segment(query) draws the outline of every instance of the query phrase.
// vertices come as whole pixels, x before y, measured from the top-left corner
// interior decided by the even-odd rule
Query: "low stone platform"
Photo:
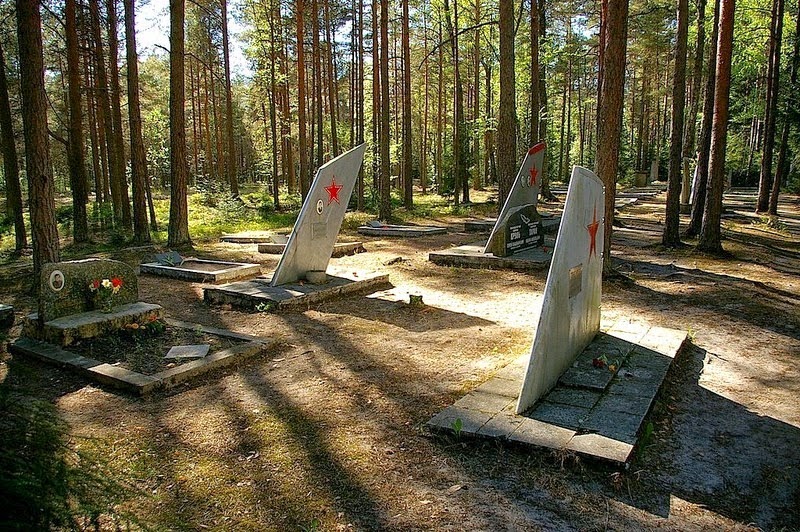
[[[429,420],[428,426],[438,430],[452,431],[456,420],[461,419],[461,435],[485,437],[575,453],[624,465],[629,461],[637,443],[643,425],[672,361],[687,339],[686,332],[624,319],[618,321],[605,332],[601,332],[579,356],[553,389],[529,411],[521,415],[515,414],[516,403],[529,354],[525,354],[498,372],[486,382]],[[608,361],[608,367],[594,367],[592,360],[603,355]]]
[[[238,339],[246,342],[209,354],[203,358],[182,364],[152,375],[147,375],[76,354],[50,343],[30,338],[22,338],[10,346],[12,354],[28,356],[69,369],[100,383],[141,395],[147,395],[157,390],[168,389],[207,372],[239,362],[245,358],[263,352],[277,344],[277,340],[269,340],[197,324],[167,319],[167,323],[172,326],[192,329],[215,335]]]
[[[111,313],[96,311],[83,312],[60,317],[44,323],[42,327],[39,327],[37,312],[27,316],[23,325],[22,336],[64,346],[69,345],[79,339],[93,338],[122,328],[127,325],[135,322],[139,323],[161,318],[164,311],[160,305],[140,302],[116,306]]]
[[[485,241],[478,242],[429,253],[429,260],[437,265],[448,266],[490,269],[535,270],[546,268],[550,263],[555,240],[551,237],[545,237],[543,246],[522,251],[506,257],[498,257],[491,253],[484,253]]]
[[[14,309],[11,305],[0,304],[0,328],[9,328],[13,325],[15,320]]]
[[[481,219],[465,220],[464,227],[466,232],[491,232],[496,222],[496,218],[485,218]],[[551,217],[542,217],[542,229],[544,234],[557,234],[561,218],[560,216],[553,216]]]
[[[225,234],[220,237],[221,242],[240,244],[267,243],[273,243],[278,236],[275,232],[265,231],[245,231],[245,232],[230,234]]]
[[[230,262],[189,258],[179,265],[170,265],[158,263],[145,263],[140,265],[140,273],[168,277],[192,282],[213,283],[225,282],[245,277],[258,275],[262,274],[260,264]]]
[[[375,227],[367,225],[358,227],[358,232],[363,235],[372,236],[401,237],[417,237],[444,234],[448,231],[445,227],[427,226],[384,225]]]
[[[352,294],[372,292],[389,285],[388,274],[329,270],[327,284],[313,284],[306,282],[291,283],[275,287],[270,286],[271,275],[248,281],[242,281],[209,288],[204,289],[204,298],[206,302],[214,304],[227,304],[247,310],[269,311],[299,309],[304,309],[313,304],[326,300]]]
[[[342,242],[335,244],[331,256],[335,258],[365,252],[366,250],[364,247],[362,242]],[[270,243],[258,243],[258,253],[275,254],[282,254],[285,248],[286,244]]]

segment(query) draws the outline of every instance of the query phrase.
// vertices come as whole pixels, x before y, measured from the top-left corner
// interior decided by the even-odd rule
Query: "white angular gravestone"
[[[518,414],[527,410],[552,387],[599,331],[602,278],[602,259],[604,236],[604,187],[602,182],[592,171],[576,166],[573,170],[545,287],[541,313],[516,409]]]
[[[309,271],[325,272],[327,268],[363,160],[366,144],[362,144],[339,156],[319,168],[301,210],[272,279],[271,286],[277,286],[303,279]]]
[[[492,253],[496,256],[504,257],[529,248],[541,245],[544,238],[540,217],[536,209],[539,192],[539,182],[543,165],[545,144],[540,142],[529,150],[512,185],[510,192],[493,228],[483,253]]]

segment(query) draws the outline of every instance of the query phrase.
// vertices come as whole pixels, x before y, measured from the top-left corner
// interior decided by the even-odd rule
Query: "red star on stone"
[[[599,223],[596,217],[596,206],[595,204],[593,216],[593,220],[591,224],[587,225],[587,229],[589,233],[591,239],[590,244],[589,255],[596,255],[596,240],[597,232],[599,228]]]
[[[531,186],[536,185],[537,175],[538,177],[538,171],[536,167],[532,166],[530,170],[530,184]]]
[[[329,196],[327,205],[330,205],[334,201],[338,204],[340,204],[339,193],[343,187],[342,185],[337,185],[335,181],[335,176],[333,176],[331,182],[329,186],[324,187]]]

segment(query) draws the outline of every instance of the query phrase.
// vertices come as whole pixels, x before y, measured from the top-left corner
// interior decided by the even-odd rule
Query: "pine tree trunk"
[[[136,48],[134,0],[124,0],[126,40],[128,113],[130,133],[131,157],[131,173],[133,200],[133,218],[134,240],[139,244],[150,242],[150,236],[147,217],[147,183],[149,179],[145,148],[143,140],[139,93],[138,55]]]
[[[309,190],[310,180],[308,173],[308,165],[306,139],[306,116],[305,112],[306,100],[305,68],[304,51],[304,22],[303,17],[305,8],[304,4],[304,0],[297,0],[296,5],[297,55],[298,112],[299,150],[299,168],[300,174],[299,179],[300,183],[301,195],[304,201]]]
[[[719,21],[713,119],[710,158],[709,179],[703,221],[697,247],[700,251],[721,252],[721,228],[722,198],[724,185],[725,153],[727,139],[733,34],[735,5],[735,0],[721,0]]]
[[[171,170],[170,211],[168,233],[168,246],[173,247],[191,246],[188,225],[188,208],[187,193],[188,171],[186,155],[185,116],[184,104],[185,100],[185,82],[184,71],[185,41],[184,31],[185,11],[184,0],[170,0],[170,166]]]
[[[0,45],[0,146],[2,150],[7,199],[10,212],[9,214],[13,217],[15,230],[15,251],[20,252],[27,247],[27,237],[24,223],[23,206],[19,176],[19,169],[8,90],[6,75],[6,67],[2,47]]]
[[[389,131],[390,119],[389,84],[388,68],[389,58],[388,35],[388,14],[389,4],[388,0],[381,0],[380,9],[380,59],[379,63],[381,96],[380,101],[380,165],[379,188],[379,219],[390,221],[392,211],[390,193],[390,166],[389,153],[390,135]]]
[[[517,161],[516,116],[515,70],[514,15],[514,3],[510,0],[500,0],[499,5],[500,65],[500,99],[499,104],[497,153],[498,161],[498,206],[503,207],[510,191],[516,174]]]
[[[540,125],[540,107],[541,107],[539,90],[540,80],[539,55],[539,22],[538,3],[536,0],[532,0],[530,7],[530,31],[531,51],[530,72],[531,114],[529,147],[534,146],[540,139],[539,127]]]
[[[334,42],[331,36],[331,29],[329,0],[323,0],[323,4],[324,20],[326,36],[327,61],[328,77],[328,94],[331,124],[331,150],[334,157],[339,154],[338,128],[338,86],[336,78],[336,71],[333,60],[334,52]]]
[[[222,33],[223,41],[223,57],[225,77],[226,119],[225,121],[228,153],[226,159],[226,176],[233,196],[239,196],[239,189],[237,173],[237,163],[235,141],[233,129],[233,123],[234,117],[233,113],[230,62],[227,11],[227,0],[221,0]]]
[[[412,124],[411,107],[411,69],[409,15],[409,0],[402,0],[402,48],[403,70],[403,97],[402,128],[403,158],[404,194],[404,207],[410,210],[413,206],[413,174],[412,133],[411,128]]]
[[[59,240],[55,217],[54,186],[50,158],[47,119],[48,104],[44,84],[44,71],[41,20],[38,0],[16,0],[17,20],[17,32],[19,48],[20,86],[25,145],[26,165],[33,251],[33,285],[38,297],[39,277],[43,263],[60,261]]]
[[[686,85],[686,68],[688,25],[688,0],[679,0],[677,16],[678,25],[676,39],[674,72],[672,98],[672,116],[668,181],[665,222],[662,238],[662,244],[667,247],[675,247],[680,245],[679,223],[680,219],[680,200],[682,181],[682,172],[683,140]]]
[[[627,39],[628,0],[603,0],[601,23],[601,34],[604,38],[600,43],[601,72],[597,118],[598,128],[597,138],[602,141],[597,142],[596,173],[605,186],[604,237],[603,266],[604,274],[613,272],[611,261],[611,240],[615,198],[615,190],[619,164],[620,140],[624,99],[624,85]]]
[[[694,187],[695,195],[692,199],[692,209],[689,224],[685,234],[688,237],[693,237],[699,234],[702,224],[705,205],[709,172],[711,139],[712,133],[715,88],[716,82],[716,72],[718,29],[720,10],[720,0],[715,0],[714,15],[706,68],[706,79],[703,112],[697,150],[697,175]]]

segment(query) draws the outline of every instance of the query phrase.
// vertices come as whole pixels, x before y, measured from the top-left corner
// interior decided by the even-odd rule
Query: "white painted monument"
[[[543,165],[545,144],[539,143],[529,149],[514,181],[505,203],[499,215],[485,247],[484,253],[492,253],[496,256],[504,257],[529,248],[541,245],[544,238],[540,217],[536,209],[539,192],[539,182]]]
[[[540,397],[552,388],[578,355],[592,340],[599,331],[602,276],[604,189],[602,181],[591,171],[575,166],[573,170],[545,287],[541,313],[530,356],[516,408],[518,414],[530,409]]]
[[[320,167],[317,172],[285,248],[277,268],[272,277],[271,286],[277,286],[297,281],[305,278],[308,272],[326,272],[340,228],[362,164],[366,144],[362,144],[339,156]]]

